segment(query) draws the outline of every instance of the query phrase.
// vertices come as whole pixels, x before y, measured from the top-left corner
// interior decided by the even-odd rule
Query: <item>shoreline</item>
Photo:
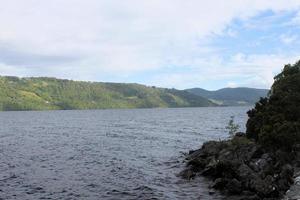
[[[238,107],[252,107],[255,105],[243,105],[239,106],[211,106],[193,107],[157,107],[133,108],[108,108],[90,109],[57,109],[33,110],[0,110],[0,112],[34,112],[53,111],[95,111],[99,110],[103,111],[108,110],[144,110],[142,109],[148,110],[152,110],[159,109],[157,110],[164,109],[185,109],[204,108],[219,108]]]
[[[300,154],[297,150],[290,153],[281,150],[273,151],[269,151],[251,140],[247,139],[244,133],[240,133],[230,140],[216,141],[211,141],[204,143],[200,149],[190,151],[186,158],[186,163],[187,167],[178,175],[185,179],[192,179],[197,176],[203,176],[211,180],[210,188],[219,191],[230,199],[239,200],[258,200],[263,199],[274,200],[285,199],[283,200],[294,199],[294,197],[299,196],[300,185],[295,176],[299,177]]]

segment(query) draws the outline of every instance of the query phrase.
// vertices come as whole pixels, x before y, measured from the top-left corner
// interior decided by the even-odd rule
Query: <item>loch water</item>
[[[210,196],[208,186],[210,181],[200,177],[190,181],[184,180],[176,176],[184,167],[184,154],[190,150],[199,148],[203,142],[210,140],[217,140],[227,138],[228,134],[225,128],[231,116],[235,116],[235,122],[241,125],[241,130],[244,131],[247,118],[246,112],[251,107],[210,107],[206,108],[178,108],[156,109],[122,109],[100,110],[46,111],[0,112],[0,199],[8,200],[13,199],[27,200],[38,199],[82,199],[95,200],[140,199],[183,199],[187,200],[198,199],[223,199],[218,193]]]

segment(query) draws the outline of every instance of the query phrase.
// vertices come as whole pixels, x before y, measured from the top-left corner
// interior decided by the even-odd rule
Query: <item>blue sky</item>
[[[212,0],[150,0],[51,0],[46,1],[34,0],[0,0],[0,75],[29,76],[47,76],[77,80],[83,80],[107,82],[132,82],[163,87],[172,87],[182,89],[194,87],[200,87],[212,90],[224,87],[246,87],[269,88],[273,81],[273,76],[279,73],[284,64],[296,62],[300,57],[300,0],[230,0],[226,1]]]

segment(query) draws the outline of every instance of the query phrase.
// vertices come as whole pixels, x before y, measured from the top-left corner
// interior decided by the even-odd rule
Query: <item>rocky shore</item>
[[[253,141],[246,138],[245,134],[239,133],[231,139],[224,141],[212,141],[204,143],[201,149],[190,151],[186,159],[187,163],[187,168],[179,174],[184,178],[191,179],[198,175],[209,177],[212,181],[210,188],[222,191],[230,199],[251,200],[270,199],[282,199],[288,190],[294,182],[294,174],[299,171],[298,168],[300,165],[300,147],[294,147],[293,151],[289,152],[281,150],[276,150],[270,151],[259,145]],[[290,198],[286,197],[286,199],[294,199]]]

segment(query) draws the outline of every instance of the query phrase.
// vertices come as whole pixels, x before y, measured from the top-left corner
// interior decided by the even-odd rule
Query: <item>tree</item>
[[[247,128],[246,133],[248,138],[252,138],[262,144],[272,148],[282,148],[290,151],[294,144],[300,143],[300,61],[299,61],[293,65],[286,65],[280,74],[276,75],[274,79],[275,80],[268,97],[260,99],[252,110],[248,111],[249,118],[246,126]]]

